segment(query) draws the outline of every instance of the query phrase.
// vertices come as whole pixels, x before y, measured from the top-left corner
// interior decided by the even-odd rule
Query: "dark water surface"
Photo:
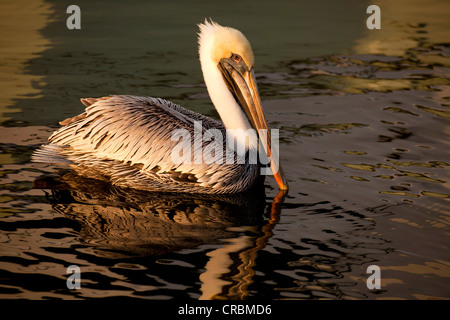
[[[450,299],[450,182],[450,41],[449,3],[445,1],[376,1],[382,9],[382,29],[370,31],[365,26],[367,1],[335,1],[260,1],[258,6],[233,1],[220,5],[205,1],[188,4],[175,1],[160,3],[113,1],[77,1],[82,10],[82,29],[70,31],[65,27],[66,4],[53,1],[3,1],[0,5],[0,122],[0,299],[85,299],[107,297],[126,297],[144,299]],[[263,189],[240,195],[214,197],[132,192],[57,171],[54,166],[30,163],[30,154],[58,127],[57,122],[84,110],[78,98],[120,94],[159,96],[217,118],[206,92],[197,56],[195,25],[207,17],[242,30],[252,43],[256,58],[256,74],[269,126],[280,129],[280,156],[291,188],[283,203],[278,203],[276,182],[269,176]],[[68,290],[66,267],[77,264],[81,270],[81,290]],[[377,264],[381,271],[381,289],[369,289],[366,285],[368,266]]]

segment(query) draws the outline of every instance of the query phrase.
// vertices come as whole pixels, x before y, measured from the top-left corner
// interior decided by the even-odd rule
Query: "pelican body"
[[[208,92],[222,122],[194,112],[160,98],[119,95],[96,98],[80,99],[86,108],[84,113],[60,122],[62,127],[53,133],[46,144],[37,149],[32,157],[32,161],[67,165],[83,176],[108,181],[117,186],[150,191],[205,193],[213,194],[242,192],[251,188],[260,178],[260,163],[253,163],[247,160],[248,153],[258,147],[261,141],[269,160],[271,170],[281,190],[288,190],[287,183],[278,160],[278,154],[272,150],[269,130],[262,108],[253,70],[254,58],[250,43],[240,31],[207,20],[199,26],[199,53],[202,70]],[[191,152],[222,148],[223,156],[234,159],[232,163],[223,161],[209,162],[173,162],[173,150],[181,143],[189,144]],[[205,134],[211,130],[220,133],[216,139],[212,138],[206,143],[197,143],[194,132],[198,123]],[[173,139],[173,130],[181,130],[192,134],[193,139],[180,142]],[[256,135],[242,136],[241,132],[252,129],[256,133],[266,129],[267,136]],[[232,141],[244,151],[240,153],[226,147],[231,135]]]

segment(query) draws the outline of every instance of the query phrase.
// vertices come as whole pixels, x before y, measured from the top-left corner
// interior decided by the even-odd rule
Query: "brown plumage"
[[[62,121],[62,127],[51,135],[47,144],[42,146],[32,156],[32,161],[68,165],[80,174],[96,179],[107,180],[119,186],[151,191],[168,191],[210,193],[231,193],[244,191],[250,188],[258,177],[259,168],[257,164],[245,163],[245,159],[237,160],[238,154],[233,154],[235,164],[227,164],[225,157],[231,151],[226,149],[225,130],[222,123],[213,119],[186,109],[163,99],[122,95],[105,97],[97,99],[90,98],[81,100],[87,107],[84,113]],[[189,140],[171,141],[171,135],[174,129],[186,129],[194,139],[194,121],[201,121],[203,134],[210,129],[217,129],[222,133],[223,141],[212,140],[198,145],[204,148],[216,148],[212,144],[218,143],[223,150],[223,163],[187,163],[175,164],[171,159],[172,148],[181,143],[188,143],[192,146],[197,144]]]

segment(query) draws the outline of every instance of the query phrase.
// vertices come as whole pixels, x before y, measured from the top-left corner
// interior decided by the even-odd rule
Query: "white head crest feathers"
[[[210,59],[213,63],[217,65],[221,58],[229,58],[233,53],[241,56],[249,68],[250,70],[254,65],[254,55],[250,44],[246,37],[238,30],[230,27],[224,27],[211,20],[209,21],[205,19],[205,22],[198,25],[200,31],[198,35],[199,50],[200,58],[205,58]]]

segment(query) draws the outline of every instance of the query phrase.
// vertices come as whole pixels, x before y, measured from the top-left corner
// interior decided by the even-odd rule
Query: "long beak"
[[[288,184],[281,166],[279,160],[278,148],[272,149],[271,142],[271,134],[263,111],[259,94],[253,70],[250,71],[241,69],[241,73],[234,68],[228,68],[227,66],[228,73],[227,77],[231,77],[233,81],[229,78],[226,79],[231,90],[237,99],[238,99],[254,129],[258,132],[259,139],[269,159],[272,172],[277,183],[280,189],[284,191],[288,191]]]
[[[271,134],[263,111],[259,93],[256,82],[253,69],[249,72],[247,71],[244,75],[245,80],[251,93],[251,97],[243,96],[247,102],[248,109],[250,116],[250,120],[255,129],[258,131],[259,138],[270,161],[270,166],[275,179],[280,189],[286,191],[288,190],[288,185],[282,168],[279,159],[278,149],[272,149],[271,140]]]

